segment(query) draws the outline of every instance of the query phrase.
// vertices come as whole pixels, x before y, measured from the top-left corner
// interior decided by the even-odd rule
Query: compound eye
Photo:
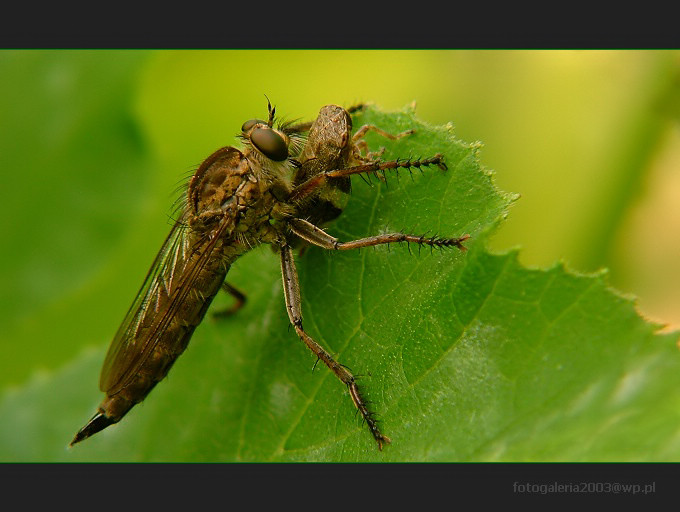
[[[266,124],[266,122],[261,120],[256,119],[252,119],[247,121],[242,125],[242,132],[245,133],[252,129],[255,125],[260,124]]]
[[[257,128],[252,131],[250,138],[253,145],[266,157],[274,161],[285,161],[288,157],[288,145],[282,136],[278,133],[270,129]]]

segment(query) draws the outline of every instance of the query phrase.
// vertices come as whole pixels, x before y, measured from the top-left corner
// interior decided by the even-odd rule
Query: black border
[[[561,503],[588,502],[618,503],[623,501],[641,505],[677,502],[680,464],[545,463],[513,464],[506,463],[402,464],[299,464],[0,464],[0,489],[5,504],[35,505],[39,502],[53,509],[60,503],[96,510],[103,508],[141,510],[148,505],[154,510],[164,508],[197,510],[242,508],[259,510],[260,506],[322,510],[327,508],[360,509],[398,507],[401,511],[408,505],[417,505],[426,510],[440,509],[455,510],[471,505],[511,507],[529,502],[557,501]],[[550,485],[595,486],[602,483],[647,485],[654,482],[654,492],[633,494],[629,492],[549,492]],[[516,492],[528,483],[545,486],[546,492]]]
[[[0,19],[0,48],[680,48],[680,32],[670,6],[616,4],[612,9],[589,6],[540,4],[544,7],[471,3],[392,4],[376,9],[364,3],[343,3],[332,13],[324,2],[310,6],[297,2],[266,6],[225,3],[222,8],[164,4],[86,4],[72,8],[60,3],[47,6],[11,6]],[[137,508],[148,503],[154,506],[209,505],[226,508],[243,503],[255,506],[265,501],[280,507],[324,508],[330,503],[344,508],[417,504],[429,509],[434,504],[453,510],[467,504],[507,505],[544,499],[603,501],[668,502],[679,495],[680,464],[565,464],[188,464],[0,464],[0,488],[4,503],[29,505],[39,501],[52,508],[58,504],[93,507]],[[654,494],[519,494],[513,491],[514,482],[552,483],[589,482],[645,483],[656,481]]]
[[[79,5],[57,3],[36,5],[26,2],[4,7],[0,20],[0,48],[415,48],[680,48],[680,36],[672,3],[619,3],[608,6],[593,2],[580,3],[458,2],[447,1],[429,2],[326,2],[318,0],[314,2],[281,2],[260,4],[255,2],[167,3],[90,3]]]

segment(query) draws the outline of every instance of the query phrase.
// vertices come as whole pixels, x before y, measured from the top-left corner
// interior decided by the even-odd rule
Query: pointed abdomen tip
[[[69,447],[91,436],[117,422],[108,417],[103,412],[97,412],[83,428],[79,430],[70,443]]]

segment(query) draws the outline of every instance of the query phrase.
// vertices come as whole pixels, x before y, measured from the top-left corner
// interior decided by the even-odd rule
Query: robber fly
[[[332,250],[344,250],[404,241],[431,246],[464,248],[462,243],[469,235],[449,239],[394,233],[342,243],[319,227],[342,212],[342,196],[350,191],[350,175],[434,165],[446,169],[441,154],[427,159],[383,162],[360,152],[365,146],[361,138],[370,129],[392,138],[398,138],[371,126],[363,127],[352,137],[352,121],[348,111],[335,105],[324,106],[313,123],[282,123],[275,126],[275,109],[268,103],[268,121],[251,119],[243,124],[240,136],[246,148],[242,151],[230,146],[221,148],[207,158],[190,179],[180,213],[115,336],[106,356],[100,376],[100,388],[106,395],[96,413],[71,441],[71,446],[120,421],[132,407],[143,400],[158,382],[164,378],[179,355],[185,350],[192,335],[220,288],[234,295],[240,306],[246,298],[224,281],[231,264],[242,254],[263,243],[271,244],[280,255],[285,302],[289,319],[300,339],[347,387],[351,398],[381,449],[390,439],[381,432],[359,389],[354,375],[344,366],[336,362],[303,328],[299,284],[292,248],[309,244]]]

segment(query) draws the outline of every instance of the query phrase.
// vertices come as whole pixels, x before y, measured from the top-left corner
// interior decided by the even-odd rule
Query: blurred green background
[[[179,181],[217,147],[236,144],[235,136],[244,120],[266,116],[266,94],[284,117],[311,119],[322,105],[373,102],[385,110],[397,110],[415,100],[419,117],[432,124],[452,123],[460,140],[483,142],[482,164],[495,171],[498,188],[522,194],[491,242],[495,250],[521,245],[521,261],[529,266],[547,266],[559,258],[579,272],[610,267],[612,285],[639,298],[639,311],[646,317],[680,328],[680,125],[680,51],[342,51],[254,50],[242,51],[0,51],[0,198],[5,214],[0,233],[0,390],[20,386],[38,372],[59,369],[88,348],[107,346],[170,227],[168,216]]]

